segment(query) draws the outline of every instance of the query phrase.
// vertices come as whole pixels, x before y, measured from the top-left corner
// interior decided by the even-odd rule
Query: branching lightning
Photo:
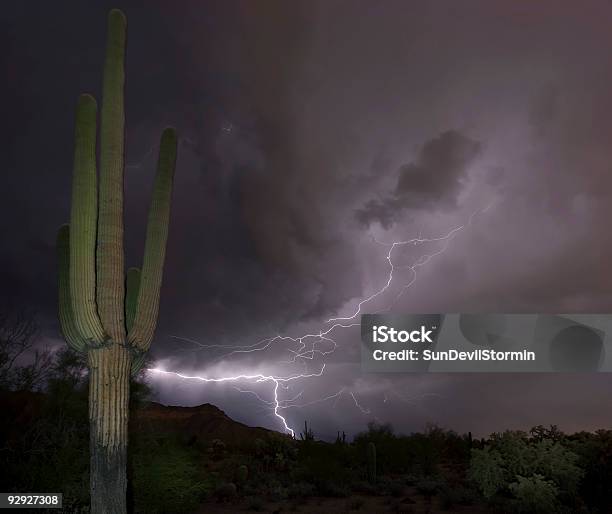
[[[183,379],[194,380],[198,380],[203,382],[216,383],[241,380],[254,381],[257,383],[266,382],[270,382],[274,383],[273,394],[274,414],[280,419],[283,424],[285,430],[293,436],[295,435],[294,431],[288,425],[285,419],[278,411],[281,407],[278,395],[279,384],[303,378],[320,377],[325,369],[324,363],[321,370],[317,373],[295,375],[286,377],[278,377],[270,375],[256,374],[247,375],[247,374],[216,378],[211,378],[199,376],[191,376],[176,372],[168,371],[157,368],[151,368],[147,370],[159,374],[176,376]]]
[[[386,281],[382,287],[370,295],[361,300],[351,314],[328,319],[321,330],[295,337],[278,334],[249,345],[233,345],[203,344],[192,339],[172,335],[174,339],[188,342],[205,349],[223,349],[228,351],[217,358],[225,360],[233,355],[265,351],[277,344],[284,344],[290,358],[283,364],[305,363],[314,360],[315,356],[323,358],[337,351],[338,345],[332,336],[334,331],[359,326],[356,320],[365,305],[382,296],[391,288],[397,270],[409,270],[411,274],[410,280],[399,287],[399,292],[385,310],[391,309],[395,303],[417,279],[418,269],[426,265],[435,257],[444,253],[453,239],[467,227],[471,225],[475,216],[488,210],[493,204],[472,213],[467,222],[438,237],[426,238],[421,235],[412,239],[387,243],[374,239],[376,243],[389,248],[386,257],[389,269]],[[271,400],[265,400],[255,391],[236,388],[239,392],[253,395],[256,399],[272,409],[274,416],[278,418],[285,431],[295,437],[294,432],[281,412],[286,409],[307,407],[311,405],[333,400],[335,405],[343,395],[348,394],[356,407],[363,415],[370,415],[371,411],[360,404],[354,392],[343,388],[335,393],[309,402],[297,403],[304,391],[289,399],[279,399],[279,388],[288,388],[288,383],[303,379],[321,377],[325,369],[325,361],[319,372],[290,375],[285,377],[261,374],[242,374],[213,378],[201,376],[192,376],[182,373],[154,368],[147,371],[162,375],[170,375],[189,380],[196,380],[209,383],[240,382],[269,383],[273,384]],[[398,264],[393,260],[397,249],[410,245],[417,246],[428,243],[442,243],[440,248],[434,252],[421,255],[413,264]],[[394,391],[390,392],[403,402],[412,402],[413,398],[405,398]],[[390,398],[385,394],[385,403]]]
[[[370,414],[370,410],[365,408],[362,406],[361,406],[353,392],[350,393],[350,394],[354,402],[356,407],[364,414]]]

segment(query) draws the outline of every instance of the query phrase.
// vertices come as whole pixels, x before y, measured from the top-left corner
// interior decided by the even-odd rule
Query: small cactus
[[[242,486],[247,482],[249,473],[248,468],[246,465],[242,465],[237,468],[236,475],[236,481],[237,485]]]
[[[367,465],[368,479],[370,483],[376,483],[377,473],[376,447],[373,442],[370,442],[367,447]]]
[[[304,432],[300,434],[301,439],[304,441],[314,441],[314,433],[311,428],[308,427],[307,422],[308,421],[305,421],[304,430]]]

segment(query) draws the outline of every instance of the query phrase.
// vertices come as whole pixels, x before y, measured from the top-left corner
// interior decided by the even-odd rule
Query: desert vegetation
[[[526,432],[504,431],[480,440],[432,425],[417,434],[396,434],[390,425],[373,423],[350,439],[340,430],[335,441],[318,441],[316,429],[306,422],[297,438],[267,430],[247,427],[233,421],[212,405],[193,408],[166,407],[150,402],[150,391],[142,372],[131,379],[131,413],[128,460],[128,511],[140,513],[253,512],[501,512],[524,513],[566,512],[603,513],[612,510],[612,431],[583,432],[569,435],[552,426],[537,426]],[[89,477],[88,371],[84,355],[67,348],[54,352],[31,353],[28,363],[13,358],[22,347],[31,348],[36,326],[31,320],[4,316],[0,344],[1,401],[3,410],[14,421],[2,425],[0,457],[7,491],[61,491],[64,495],[65,512],[90,512]]]

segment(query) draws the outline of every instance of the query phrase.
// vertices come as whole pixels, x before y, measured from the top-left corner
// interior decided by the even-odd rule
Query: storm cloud
[[[612,386],[608,375],[566,376],[438,375],[383,376],[360,373],[358,327],[334,333],[335,352],[323,355],[332,343],[321,340],[311,358],[290,365],[298,345],[284,341],[257,352],[234,353],[228,346],[246,346],[278,334],[296,337],[326,329],[329,317],[346,316],[387,282],[387,242],[437,236],[463,226],[444,252],[419,269],[415,282],[409,265],[441,247],[435,243],[398,248],[393,287],[364,307],[369,312],[391,308],[398,312],[606,312],[612,310],[612,237],[607,222],[612,216],[612,96],[611,5],[602,2],[530,1],[499,2],[341,1],[225,1],[135,4],[131,1],[8,4],[1,14],[2,65],[10,77],[0,86],[6,107],[2,126],[3,184],[0,188],[0,284],[4,301],[38,311],[47,344],[62,344],[56,320],[55,232],[69,214],[74,105],[80,91],[100,94],[106,10],[116,6],[124,9],[129,20],[127,66],[126,264],[139,266],[159,133],[165,125],[176,125],[180,137],[176,184],[159,324],[151,355],[161,367],[216,376],[249,370],[281,374],[326,369],[320,378],[293,384],[286,396],[302,395],[303,404],[344,392],[331,400],[285,411],[290,424],[301,424],[306,417],[320,435],[359,431],[371,419],[390,421],[401,431],[420,429],[427,420],[479,434],[510,427],[555,423],[569,430],[610,425],[612,410],[604,392]],[[234,388],[255,389],[265,399],[271,384],[208,385],[150,376],[162,401],[181,404],[214,403],[241,421],[280,428],[268,405]]]
[[[456,131],[450,130],[425,143],[415,162],[403,165],[398,171],[398,180],[395,188],[388,197],[382,200],[370,200],[356,215],[358,221],[365,225],[375,222],[379,223],[387,230],[398,216],[406,209],[424,209],[428,208],[441,209],[456,208],[458,196],[466,179],[467,168],[481,152],[482,144],[467,137]]]

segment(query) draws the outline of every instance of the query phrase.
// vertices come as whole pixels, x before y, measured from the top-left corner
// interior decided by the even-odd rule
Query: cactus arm
[[[129,333],[132,328],[135,316],[140,286],[140,282],[141,274],[139,268],[130,268],[127,273],[126,284],[126,299],[125,304],[126,328]],[[132,359],[131,370],[131,375],[136,376],[142,367],[146,359],[146,353],[135,348],[136,352]]]
[[[139,352],[133,357],[131,367],[131,376],[136,377],[144,364],[146,360],[147,356],[146,352]]]
[[[141,274],[139,268],[129,268],[127,273],[126,282],[126,293],[125,308],[126,330],[129,332],[132,328],[135,317],[139,291]]]
[[[73,302],[71,308],[74,322],[78,331],[86,341],[104,341],[104,331],[96,310],[96,283],[95,260],[97,206],[96,149],[96,127],[97,107],[95,99],[91,95],[84,94],[79,97],[76,111],[74,163],[70,220],[70,266],[68,282],[70,290],[68,298]]]
[[[97,260],[97,300],[98,310],[103,327],[113,341],[122,343],[125,339],[124,302],[124,291],[123,208],[124,127],[124,64],[126,33],[126,17],[121,11],[114,9],[108,15],[108,33],[104,71],[100,134],[100,183]]]
[[[76,326],[73,314],[70,295],[69,277],[70,259],[70,232],[69,225],[63,225],[58,232],[57,241],[59,280],[59,317],[61,329],[69,346],[78,352],[82,352],[86,351],[86,342],[81,336]]]
[[[162,280],[167,240],[173,182],[177,151],[177,138],[175,130],[168,127],[163,133],[161,139],[157,173],[155,181],[148,221],[140,287],[134,324],[129,334],[129,342],[136,347],[143,351],[147,351],[152,340],[156,324],[159,307],[159,299]]]

